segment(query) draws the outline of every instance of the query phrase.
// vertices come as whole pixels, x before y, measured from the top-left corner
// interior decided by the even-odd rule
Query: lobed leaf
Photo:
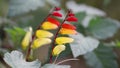
[[[41,63],[37,60],[30,62],[26,62],[24,58],[22,53],[18,51],[13,51],[10,53],[5,53],[4,57],[4,61],[13,68],[38,68],[42,65],[40,65]]]
[[[79,55],[83,55],[87,53],[87,52],[91,52],[92,51],[96,48],[98,47],[99,41],[98,40],[91,37],[85,37],[81,34],[79,33],[76,35],[68,35],[75,40],[74,41],[74,42],[70,44],[71,49],[74,57],[78,57]]]

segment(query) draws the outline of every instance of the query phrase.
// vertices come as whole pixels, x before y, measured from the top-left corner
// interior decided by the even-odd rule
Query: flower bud
[[[30,42],[32,38],[32,28],[30,26],[28,31],[27,31],[25,36],[24,39],[23,38],[21,45],[22,43],[22,48],[25,49],[26,49]]]
[[[73,17],[68,17],[66,21],[73,22],[77,22],[78,20],[76,17],[72,16]]]
[[[62,14],[58,12],[53,12],[52,14],[53,16],[62,17]]]
[[[55,11],[58,11],[62,9],[58,7],[55,7]]]

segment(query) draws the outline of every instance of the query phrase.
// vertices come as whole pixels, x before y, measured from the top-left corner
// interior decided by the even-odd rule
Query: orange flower
[[[60,32],[58,33],[63,34],[77,34],[76,30],[67,29],[65,28],[61,28]]]

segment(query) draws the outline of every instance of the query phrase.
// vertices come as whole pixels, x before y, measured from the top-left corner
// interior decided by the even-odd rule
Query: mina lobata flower
[[[73,22],[77,22],[78,20],[76,17],[72,16],[73,17],[68,17],[66,21]]]
[[[52,23],[58,25],[56,26],[60,26],[60,22],[57,20],[51,17],[48,17],[47,20],[48,21]]]
[[[47,38],[38,38],[34,40],[32,46],[33,49],[35,49],[47,44],[50,44],[52,42],[51,39]]]
[[[42,25],[42,28],[46,30],[57,29],[59,27],[55,24],[52,23],[48,21],[46,23],[45,21]]]
[[[59,32],[61,34],[70,34],[68,35],[73,34],[71,35],[77,34],[77,31],[75,30],[68,29],[64,28],[61,28]]]
[[[71,43],[75,40],[74,39],[67,37],[57,37],[56,40],[57,45],[58,44],[62,44]]]
[[[55,46],[55,48],[53,49],[53,53],[51,53],[55,56],[59,55],[60,53],[66,49],[65,45],[59,45]]]
[[[46,30],[57,29],[60,25],[59,21],[51,17],[48,17],[46,23],[45,21],[42,25],[42,28]]]
[[[29,29],[26,33],[25,37],[23,39],[21,45],[22,43],[22,48],[25,49],[26,49],[30,42],[32,38],[32,27],[29,27]]]
[[[77,28],[75,26],[70,24],[64,23],[63,25],[62,23],[62,28],[70,29],[75,30]]]
[[[59,12],[56,11],[52,13],[53,16],[62,17],[62,14]]]
[[[53,36],[54,35],[50,32],[45,30],[37,30],[36,33],[36,37],[39,38],[49,38]]]

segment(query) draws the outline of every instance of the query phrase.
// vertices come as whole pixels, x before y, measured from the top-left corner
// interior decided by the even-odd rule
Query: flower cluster
[[[77,18],[75,16],[70,9],[69,11],[68,9],[68,12],[64,20],[60,23],[55,17],[62,17],[62,14],[60,12],[61,8],[57,7],[56,6],[45,19],[39,26],[37,30],[33,33],[33,36],[32,33],[32,28],[29,28],[29,32],[28,30],[22,42],[22,45],[25,50],[29,45],[28,52],[29,54],[30,49],[35,49],[40,47],[44,45],[46,45],[52,43],[51,47],[52,47],[51,55],[54,56],[58,56],[61,52],[65,50],[66,48],[65,44],[70,43],[71,43],[75,40],[65,35],[75,34],[77,33],[76,31],[76,27],[69,22],[77,22]],[[50,32],[50,30],[56,30],[56,33],[52,34],[54,33]]]

